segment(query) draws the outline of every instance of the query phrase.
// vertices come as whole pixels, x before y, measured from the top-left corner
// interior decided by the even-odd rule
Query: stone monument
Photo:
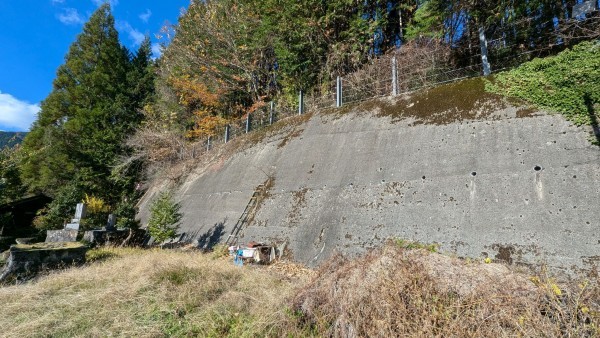
[[[77,203],[76,208],[75,215],[71,222],[65,225],[63,230],[47,230],[47,236],[45,242],[72,242],[76,241],[80,226],[80,222],[86,215],[86,207],[84,203]]]
[[[72,222],[65,225],[65,230],[79,230],[80,222],[86,215],[86,207],[84,203],[77,203],[76,208],[75,217],[70,221]]]
[[[109,231],[113,231],[116,230],[115,223],[116,225],[116,216],[113,214],[109,214],[106,227],[105,226],[105,230]]]

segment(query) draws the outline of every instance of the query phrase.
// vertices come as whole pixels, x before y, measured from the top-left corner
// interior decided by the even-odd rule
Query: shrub
[[[99,228],[106,226],[110,208],[103,198],[93,195],[88,195],[87,192],[81,202],[85,204],[86,208],[86,214],[85,218],[80,221],[81,228],[85,230]]]
[[[116,226],[119,228],[139,229],[140,225],[139,221],[135,218],[138,210],[136,206],[139,196],[135,194],[129,194],[131,195],[124,194],[121,199],[116,205],[114,212],[117,218]]]
[[[175,237],[182,215],[180,212],[181,205],[178,203],[174,203],[172,195],[168,192],[163,192],[151,203],[150,210],[151,213],[148,225],[148,230],[150,234],[155,240],[156,242],[161,243],[168,239]]]
[[[44,208],[38,211],[37,215],[33,222],[34,226],[41,231],[50,230],[61,229],[66,222],[74,215],[76,204],[81,202],[84,196],[83,197],[82,189],[76,184],[68,184],[63,186],[54,197],[53,201]]]

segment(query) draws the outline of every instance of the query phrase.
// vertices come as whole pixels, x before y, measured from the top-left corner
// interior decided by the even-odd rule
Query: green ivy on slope
[[[495,93],[511,97],[521,98],[542,108],[562,113],[569,120],[578,125],[589,124],[597,124],[596,114],[600,103],[600,42],[583,42],[555,56],[541,59],[535,59],[522,65],[514,70],[497,74],[494,81],[486,83],[486,90]]]

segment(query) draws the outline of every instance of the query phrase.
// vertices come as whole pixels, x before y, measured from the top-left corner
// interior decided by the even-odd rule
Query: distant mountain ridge
[[[8,132],[0,131],[0,149],[6,147],[6,146],[11,147],[17,144],[20,144],[24,138],[26,134],[26,132]]]

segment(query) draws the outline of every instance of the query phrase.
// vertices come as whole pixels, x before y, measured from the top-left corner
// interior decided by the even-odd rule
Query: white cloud
[[[162,54],[162,46],[158,43],[154,43],[151,45],[151,49],[153,57],[154,58],[159,58]]]
[[[92,1],[96,6],[100,6],[103,4],[108,2],[109,3],[111,7],[115,7],[120,2],[117,0],[92,0]]]
[[[72,25],[83,24],[85,21],[84,17],[81,15],[79,13],[76,9],[72,8],[65,8],[62,13],[58,14],[57,16],[58,20],[64,24],[68,25]]]
[[[140,14],[139,17],[143,22],[147,23],[152,14],[152,12],[148,9],[146,9],[146,11]]]
[[[64,0],[51,0],[51,3],[54,5],[58,4],[62,4],[66,1]]]
[[[135,46],[137,46],[141,45],[145,38],[145,35],[136,29],[131,26],[128,22],[124,21],[118,21],[116,25],[117,29],[118,29],[126,33]]]
[[[0,124],[4,130],[5,129],[19,131],[27,131],[36,118],[40,108],[38,104],[31,104],[21,101],[9,94],[5,94],[0,91]]]

